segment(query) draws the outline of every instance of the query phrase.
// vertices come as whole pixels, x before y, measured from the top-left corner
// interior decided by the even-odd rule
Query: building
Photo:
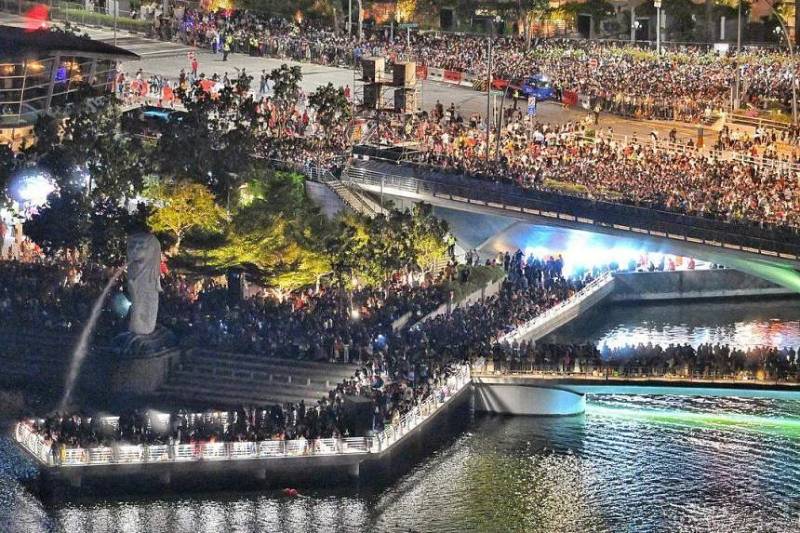
[[[117,62],[123,59],[137,59],[136,54],[109,44],[59,31],[45,29],[33,30],[9,26],[0,26],[0,136],[7,141],[14,141],[34,124],[38,115],[52,108],[63,106],[88,93],[79,90],[88,86],[100,93],[113,90]]]

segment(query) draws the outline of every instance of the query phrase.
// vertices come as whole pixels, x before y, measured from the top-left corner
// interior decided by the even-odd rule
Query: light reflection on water
[[[59,531],[81,533],[97,532],[336,531],[348,532],[477,531],[575,532],[580,531],[799,531],[800,515],[800,400],[623,396],[606,395],[591,398],[585,416],[562,418],[478,417],[463,434],[387,487],[363,487],[309,492],[298,498],[284,498],[279,492],[206,494],[69,502],[46,507],[19,485],[27,470],[26,461],[4,440],[0,448],[0,530],[15,532]]]
[[[606,345],[614,347],[652,343],[664,346],[687,343],[695,346],[706,343],[719,343],[744,348],[759,346],[800,347],[800,300],[766,300],[732,304],[723,302],[681,303],[641,306],[614,306],[600,308],[584,319],[566,326],[543,340],[545,342],[571,342],[582,343],[591,342],[599,346]]]

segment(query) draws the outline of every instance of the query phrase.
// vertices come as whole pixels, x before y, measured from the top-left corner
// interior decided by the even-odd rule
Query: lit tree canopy
[[[183,239],[190,230],[201,230],[212,232],[218,230],[225,219],[224,211],[215,202],[213,194],[202,184],[181,181],[173,183],[157,183],[148,187],[146,193],[154,207],[153,213],[148,217],[147,221],[151,229],[156,232],[171,234],[175,239],[174,252],[178,252]]]

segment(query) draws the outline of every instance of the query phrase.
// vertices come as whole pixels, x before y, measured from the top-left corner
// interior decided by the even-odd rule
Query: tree
[[[273,90],[273,99],[279,111],[278,122],[280,126],[278,137],[282,139],[284,126],[292,108],[295,106],[300,90],[300,83],[302,80],[302,69],[298,66],[290,67],[283,63],[279,68],[272,71],[269,76],[274,83]]]
[[[335,88],[330,81],[327,85],[318,87],[316,91],[309,96],[309,105],[316,110],[317,121],[322,127],[325,133],[326,141],[330,140],[333,131],[335,127],[343,123],[348,123],[352,115],[351,105],[345,94],[343,87]]]
[[[224,243],[204,255],[203,261],[216,268],[241,267],[260,277],[266,284],[289,290],[314,284],[320,276],[332,269],[321,245],[326,239],[328,229],[319,211],[306,196],[303,176],[293,173],[275,172],[266,174],[248,184],[245,203],[238,207],[227,230]]]
[[[146,194],[152,201],[155,208],[152,214],[147,219],[148,224],[153,231],[172,234],[175,239],[173,253],[178,254],[183,239],[189,231],[196,230],[214,231],[219,229],[219,225],[225,220],[225,213],[216,203],[213,195],[203,184],[180,181],[173,183],[167,183],[159,182],[147,188]]]

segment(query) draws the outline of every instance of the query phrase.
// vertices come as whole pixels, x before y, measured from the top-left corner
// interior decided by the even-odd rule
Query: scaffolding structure
[[[421,84],[416,75],[416,63],[412,61],[400,61],[392,63],[390,72],[386,70],[386,57],[366,57],[361,60],[361,70],[355,72],[353,97],[354,115],[355,121],[361,132],[355,141],[360,149],[354,151],[364,153],[366,147],[372,153],[379,151],[386,151],[386,157],[397,161],[397,153],[418,152],[418,142],[405,142],[400,145],[387,146],[381,143],[375,138],[381,124],[404,122],[409,116],[419,114],[422,104]]]

